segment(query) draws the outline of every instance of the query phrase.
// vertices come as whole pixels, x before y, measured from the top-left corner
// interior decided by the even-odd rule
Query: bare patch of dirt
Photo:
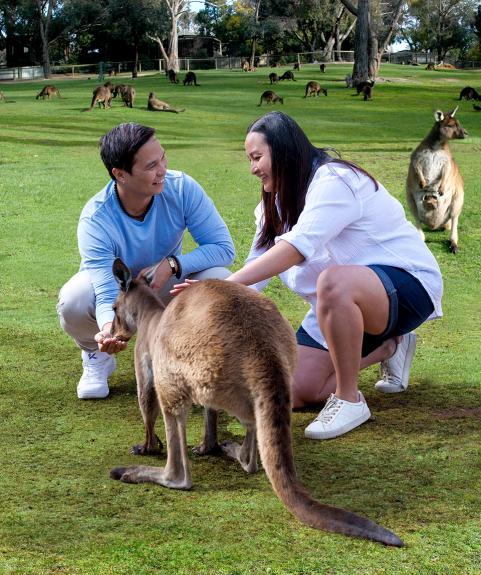
[[[447,410],[438,411],[434,412],[435,416],[441,419],[462,418],[471,418],[481,419],[481,407],[469,408],[463,408],[454,408]]]

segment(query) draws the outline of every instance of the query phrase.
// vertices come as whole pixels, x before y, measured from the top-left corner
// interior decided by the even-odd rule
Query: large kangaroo
[[[112,93],[110,88],[106,86],[99,86],[93,90],[93,95],[90,107],[89,106],[88,111],[92,111],[92,110],[96,103],[98,103],[100,109],[103,105],[103,108],[111,108]]]
[[[177,109],[173,108],[167,103],[156,98],[155,93],[151,92],[148,98],[148,110],[152,111],[156,111],[169,112],[177,113],[185,111],[185,109]]]
[[[313,95],[318,97],[321,93],[325,96],[327,96],[327,90],[321,87],[321,86],[318,82],[314,81],[311,81],[306,84],[305,94],[304,99]]]
[[[36,95],[36,99],[43,98],[41,99],[45,99],[46,96],[49,100],[52,96],[56,96],[60,98],[61,98],[60,93],[58,89],[55,85],[47,85],[42,88],[42,90]]]
[[[189,85],[199,86],[201,85],[197,83],[197,78],[195,73],[191,71],[188,71],[185,76],[183,83],[184,86]]]
[[[458,108],[444,114],[439,110],[434,113],[436,122],[430,132],[412,153],[409,168],[406,185],[407,202],[416,221],[417,228],[424,240],[424,234],[421,228],[425,225],[432,230],[443,228],[451,230],[450,237],[450,251],[455,254],[458,250],[458,236],[457,227],[464,200],[464,183],[458,167],[451,154],[448,143],[451,139],[463,139],[468,135],[466,131],[454,116]]]
[[[116,337],[126,342],[138,331],[135,349],[135,363],[139,403],[145,426],[145,444],[135,450],[138,454],[158,450],[153,428],[159,411],[163,413],[168,449],[166,467],[137,466],[113,468],[110,477],[130,483],[150,482],[176,489],[189,489],[192,485],[186,442],[186,421],[193,402],[216,410],[223,409],[237,417],[247,429],[243,446],[227,442],[222,449],[238,461],[247,472],[257,471],[256,436],[262,464],[275,492],[288,509],[303,522],[314,528],[370,539],[389,545],[402,546],[402,541],[397,536],[367,519],[315,501],[299,483],[294,467],[290,426],[291,410],[290,388],[297,357],[295,336],[292,328],[269,299],[245,286],[220,280],[205,280],[185,289],[166,308],[143,280],[135,280],[120,259],[115,259],[113,273],[122,289],[114,305],[115,316],[111,331]]]

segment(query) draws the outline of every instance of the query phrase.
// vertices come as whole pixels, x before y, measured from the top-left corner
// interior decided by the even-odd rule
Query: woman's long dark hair
[[[352,163],[336,158],[332,158],[325,149],[320,149],[313,146],[301,128],[292,118],[281,112],[270,112],[255,121],[248,127],[247,134],[255,132],[263,135],[270,150],[272,171],[273,189],[272,193],[267,192],[262,189],[262,200],[264,211],[263,225],[257,243],[258,248],[273,246],[275,237],[291,229],[296,224],[300,214],[304,208],[307,189],[316,171],[320,166],[329,162],[342,163],[362,172],[372,179],[377,188],[377,182],[366,171]]]

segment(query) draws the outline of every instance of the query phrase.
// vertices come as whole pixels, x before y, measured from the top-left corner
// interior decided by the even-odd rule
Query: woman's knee
[[[343,280],[341,266],[325,269],[318,277],[316,287],[318,302],[322,304],[323,307],[332,308],[335,304],[348,297],[349,291]]]

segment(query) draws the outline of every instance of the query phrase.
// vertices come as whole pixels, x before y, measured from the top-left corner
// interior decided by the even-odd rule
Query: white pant
[[[100,330],[96,320],[95,311],[95,295],[88,271],[84,270],[74,275],[60,290],[57,307],[57,311],[61,327],[75,342],[81,349],[87,352],[92,352],[98,350],[98,345],[94,337]],[[225,267],[214,267],[189,275],[189,279],[225,279],[232,273]],[[159,295],[166,304],[172,298],[170,291],[174,284],[183,282],[184,278],[178,279],[174,275],[160,291]]]

